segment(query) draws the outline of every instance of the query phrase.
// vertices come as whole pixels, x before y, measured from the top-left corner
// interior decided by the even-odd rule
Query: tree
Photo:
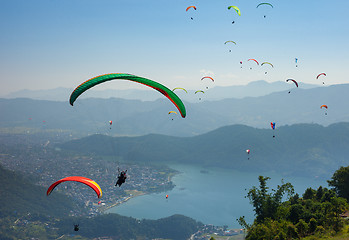
[[[256,221],[260,223],[267,218],[275,219],[276,217],[277,210],[281,203],[282,199],[285,194],[288,194],[288,196],[292,196],[294,194],[294,190],[293,186],[289,183],[283,183],[282,185],[278,185],[276,190],[272,189],[272,193],[268,193],[268,189],[266,182],[271,178],[267,177],[259,176],[259,180],[260,184],[259,189],[255,186],[248,192],[247,196],[250,200],[251,204],[253,205],[256,216]]]
[[[347,199],[348,202],[349,200],[349,183],[348,185],[349,179],[349,166],[347,167],[341,167],[333,174],[332,179],[327,181],[330,187],[331,186],[332,186],[338,196]]]

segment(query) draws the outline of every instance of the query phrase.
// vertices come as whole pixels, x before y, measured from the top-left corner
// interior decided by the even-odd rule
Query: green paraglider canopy
[[[70,103],[72,106],[77,98],[83,93],[87,90],[97,85],[108,81],[115,80],[128,80],[140,83],[150,87],[158,91],[168,98],[177,108],[181,114],[184,119],[186,116],[186,110],[184,105],[180,98],[172,91],[163,85],[159,83],[146,78],[140,77],[135,75],[124,73],[112,73],[110,74],[106,74],[94,77],[84,82],[77,87],[71,94],[70,99]]]
[[[241,12],[239,8],[236,6],[229,6],[228,9],[230,10],[232,8],[236,11],[239,16],[241,16]]]
[[[258,4],[256,8],[257,8],[262,5],[268,5],[272,7],[273,9],[273,5],[269,3],[262,3]]]

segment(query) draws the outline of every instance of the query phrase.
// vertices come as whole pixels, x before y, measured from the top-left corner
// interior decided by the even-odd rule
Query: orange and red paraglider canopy
[[[92,188],[96,193],[99,199],[100,198],[102,197],[102,191],[99,185],[94,181],[88,178],[77,176],[70,176],[72,177],[67,177],[59,180],[54,183],[48,188],[47,192],[47,196],[50,195],[56,186],[63,182],[69,181],[73,181],[82,183]]]

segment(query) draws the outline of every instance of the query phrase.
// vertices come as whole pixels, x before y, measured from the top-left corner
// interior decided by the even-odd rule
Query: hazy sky
[[[348,16],[349,0],[278,0],[268,1],[275,7],[265,6],[255,7],[262,1],[250,0],[147,0],[1,0],[0,15],[0,79],[1,83],[0,96],[22,89],[47,89],[59,87],[75,88],[79,84],[87,79],[104,73],[125,72],[149,78],[162,83],[170,88],[179,87],[197,89],[202,86],[201,77],[208,75],[214,78],[217,86],[239,85],[262,79],[271,82],[293,78],[300,82],[322,84],[321,80],[316,80],[316,75],[325,71],[327,75],[324,80],[328,84],[349,83],[348,72],[349,60],[349,20]],[[138,88],[137,83],[123,82],[104,83],[99,89],[108,88]],[[270,62],[274,64],[274,70],[268,64],[257,68],[248,58],[254,58],[261,62]],[[226,9],[230,5],[238,6],[241,11],[241,17],[233,10]],[[184,11],[189,5],[195,5],[197,10]],[[237,44],[223,44],[228,40],[234,40]],[[295,67],[295,58],[298,58],[298,68]],[[239,61],[243,62],[241,70]]]

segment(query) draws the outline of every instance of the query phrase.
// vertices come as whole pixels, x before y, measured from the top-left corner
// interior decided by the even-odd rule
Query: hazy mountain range
[[[326,126],[333,123],[349,121],[349,111],[347,105],[349,101],[349,83],[340,85],[324,86],[308,89],[292,88],[290,94],[287,90],[258,97],[228,98],[217,101],[203,99],[194,103],[184,101],[187,112],[187,117],[183,119],[179,114],[167,114],[172,110],[177,110],[169,100],[163,97],[154,101],[127,100],[114,98],[104,99],[96,98],[78,99],[72,108],[67,101],[62,102],[58,101],[36,100],[24,98],[8,99],[0,99],[0,128],[9,127],[23,127],[43,129],[58,129],[70,131],[78,131],[85,134],[92,134],[99,133],[113,135],[141,135],[153,133],[177,136],[192,136],[205,133],[226,125],[241,124],[261,128],[270,128],[270,121],[276,122],[276,127],[298,123],[316,123]],[[319,107],[324,104],[328,105],[328,109]],[[111,130],[108,121],[113,120]]]
[[[175,90],[182,100],[192,102],[198,102],[198,96],[193,93],[198,90],[204,90],[207,96],[203,99],[216,100],[221,100],[227,98],[233,98],[256,97],[263,96],[274,92],[285,91],[293,87],[291,84],[282,81],[270,83],[263,80],[252,82],[246,85],[241,85],[221,87],[220,86],[209,89],[187,89],[188,93],[186,94],[180,90]],[[119,98],[131,100],[154,101],[164,96],[153,90],[142,90],[138,89],[120,90],[110,89],[112,90],[96,90],[90,89],[88,92],[80,96],[80,98]],[[70,95],[73,89],[67,88],[54,88],[56,89],[42,90],[20,90],[1,97],[6,98],[29,98],[39,100],[62,101],[68,101]],[[299,83],[299,87],[303,89],[308,89],[318,87],[318,85]]]

